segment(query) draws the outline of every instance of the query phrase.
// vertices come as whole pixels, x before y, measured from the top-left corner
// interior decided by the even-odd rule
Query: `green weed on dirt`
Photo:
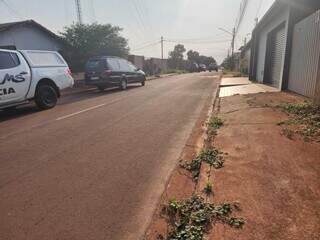
[[[320,106],[315,105],[309,102],[302,103],[297,103],[293,104],[291,103],[280,105],[279,107],[290,116],[290,120],[279,123],[279,125],[284,125],[288,126],[287,130],[282,130],[285,132],[290,132],[289,136],[292,137],[293,133],[299,134],[305,138],[306,140],[315,139],[316,141],[320,141]]]
[[[204,234],[208,232],[212,227],[214,223],[219,222],[230,225],[231,227],[240,228],[244,225],[245,221],[241,218],[236,218],[231,215],[235,210],[239,210],[238,204],[223,203],[218,205],[211,203],[205,202],[204,198],[195,195],[190,198],[183,201],[179,201],[173,200],[169,201],[168,205],[163,207],[163,214],[167,219],[169,226],[169,232],[166,238],[168,240],[201,240],[204,238]]]
[[[201,151],[199,155],[190,162],[186,162],[180,163],[180,166],[185,169],[191,172],[194,180],[197,181],[199,177],[202,162],[204,162],[208,164],[216,169],[219,169],[223,167],[224,161],[223,157],[223,153],[218,150],[214,148],[209,148],[211,149],[205,149]]]
[[[209,181],[208,181],[205,186],[203,190],[204,193],[208,195],[209,195],[213,193],[213,184]]]
[[[210,119],[208,123],[208,128],[211,128],[216,130],[222,127],[224,123],[224,121],[220,118],[215,116],[215,117],[210,118]]]

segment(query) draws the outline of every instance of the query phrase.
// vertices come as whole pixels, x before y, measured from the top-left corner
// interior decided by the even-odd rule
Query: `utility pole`
[[[163,61],[164,57],[164,39],[162,35],[161,40],[161,58]]]
[[[232,43],[231,44],[232,52],[231,56],[232,54],[232,59],[234,57],[234,53],[235,39],[235,28],[233,28],[232,35]]]
[[[75,2],[77,17],[78,23],[81,24],[83,23],[82,16],[81,1],[82,0],[75,0]]]
[[[234,66],[234,51],[235,43],[236,31],[235,26],[232,31],[232,32],[229,31],[223,28],[219,28],[219,30],[223,31],[231,35],[232,36],[231,49],[231,53],[232,69]]]

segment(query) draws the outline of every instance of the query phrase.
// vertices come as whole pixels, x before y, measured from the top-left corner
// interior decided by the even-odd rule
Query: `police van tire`
[[[58,95],[56,91],[52,86],[45,84],[43,84],[38,87],[36,91],[35,102],[39,109],[44,110],[50,109],[56,106],[58,99]]]

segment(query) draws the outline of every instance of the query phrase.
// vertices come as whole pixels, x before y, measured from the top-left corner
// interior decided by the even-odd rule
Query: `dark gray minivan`
[[[139,83],[143,86],[145,85],[146,77],[145,73],[141,70],[126,60],[118,57],[103,56],[101,57],[96,57],[89,59],[86,65],[85,74],[85,81],[86,85],[90,85],[95,86],[102,91],[107,88],[117,86],[124,91],[129,83]]]

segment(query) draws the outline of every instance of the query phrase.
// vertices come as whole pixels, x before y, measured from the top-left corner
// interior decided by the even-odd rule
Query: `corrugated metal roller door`
[[[285,48],[285,41],[286,43],[285,35],[286,37],[285,31],[285,27],[282,27],[282,28],[272,33],[270,47],[271,52],[270,55],[270,65],[269,82],[272,85],[278,88],[281,80],[283,67],[283,60]]]
[[[316,86],[317,75],[318,71],[320,51],[320,10],[314,14],[308,17],[295,25],[294,29],[293,38],[291,61],[290,66],[290,71],[288,85],[288,89],[302,95],[310,97],[314,97],[315,90]]]

